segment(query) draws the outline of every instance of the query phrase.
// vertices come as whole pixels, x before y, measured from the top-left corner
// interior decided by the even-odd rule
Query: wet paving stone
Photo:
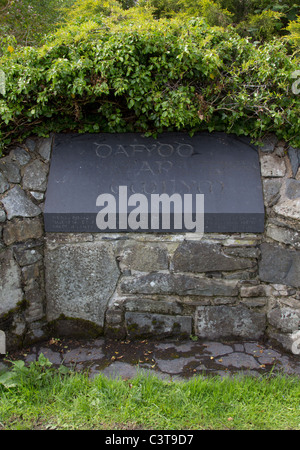
[[[227,367],[232,367],[240,369],[259,369],[260,367],[259,363],[255,360],[253,356],[243,353],[239,352],[235,352],[227,356],[225,356],[221,359],[219,361],[220,364]]]
[[[101,374],[108,377],[115,377],[125,379],[134,378],[139,372],[148,373],[164,379],[175,380],[186,380],[198,375],[205,376],[228,376],[246,373],[255,376],[259,376],[263,374],[280,372],[289,375],[300,375],[300,357],[286,352],[280,348],[274,348],[271,344],[248,341],[231,342],[197,341],[192,340],[180,341],[173,340],[165,341],[144,340],[140,341],[119,341],[102,338],[87,341],[78,340],[54,339],[0,357],[0,371],[9,366],[9,360],[23,359],[27,365],[38,360],[39,355],[43,354],[56,367],[62,364],[77,371],[84,370],[88,371],[90,378]]]

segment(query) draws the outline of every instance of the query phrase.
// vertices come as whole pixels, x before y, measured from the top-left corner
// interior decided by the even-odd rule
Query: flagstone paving
[[[101,373],[105,376],[126,379],[132,378],[142,372],[150,374],[154,374],[163,379],[179,380],[188,379],[196,375],[211,375],[228,376],[236,374],[249,374],[255,376],[270,373],[283,373],[291,375],[300,375],[300,356],[291,354],[268,343],[252,342],[228,342],[224,343],[209,341],[155,341],[151,340],[135,341],[115,341],[102,338],[91,341],[85,341],[53,338],[49,341],[0,357],[0,369],[10,364],[8,360],[23,359],[27,364],[38,359],[41,353],[51,361],[54,366],[64,365],[79,371],[87,370],[91,378]]]

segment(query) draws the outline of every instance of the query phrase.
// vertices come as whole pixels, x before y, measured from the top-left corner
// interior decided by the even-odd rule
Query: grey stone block
[[[300,181],[292,179],[288,179],[286,182],[286,195],[289,199],[293,200],[299,198],[300,198]],[[300,210],[299,213],[300,215]]]
[[[173,315],[153,314],[130,312],[125,312],[125,319],[128,336],[132,338],[152,336],[174,336],[187,337],[191,335],[192,329],[192,321],[191,317],[185,316]]]
[[[259,266],[259,278],[263,281],[274,283],[285,284],[295,287],[300,287],[300,251],[283,248],[267,243],[263,243],[261,246],[261,253],[262,257]]]
[[[41,209],[36,205],[27,197],[25,193],[19,186],[15,186],[2,198],[2,202],[6,210],[7,214],[7,218],[10,220],[15,217],[34,217],[41,214]]]
[[[276,241],[286,244],[291,245],[295,248],[296,248],[300,249],[300,232],[295,231],[291,229],[286,228],[277,226],[272,224],[269,224],[266,231],[266,235]]]
[[[284,176],[286,172],[286,168],[285,164],[284,159],[274,155],[262,155],[260,160],[261,164],[261,173],[263,177],[282,177]]]
[[[250,259],[246,258],[234,257],[223,254],[221,250],[221,245],[215,244],[207,244],[200,242],[188,241],[180,245],[175,252],[173,259],[174,271],[179,272],[197,272],[220,271],[230,271],[243,269],[252,267],[256,264]]]
[[[3,238],[5,245],[10,245],[17,242],[23,242],[29,239],[38,239],[42,237],[43,233],[43,228],[42,221],[40,217],[36,217],[34,218],[14,219],[6,224],[4,228],[3,234]]]
[[[268,178],[263,180],[263,187],[264,199],[265,205],[270,207],[274,205],[279,199],[280,198],[281,180],[277,178]]]
[[[5,314],[16,307],[18,303],[23,299],[23,293],[21,287],[21,281],[20,270],[17,264],[14,259],[12,250],[4,250],[0,252],[0,278],[1,282],[0,293],[0,315]]]
[[[300,311],[287,307],[280,308],[275,308],[271,310],[268,314],[268,319],[271,325],[283,332],[292,333],[298,329],[300,322]]]
[[[31,157],[29,153],[24,149],[20,147],[18,147],[10,151],[10,156],[12,160],[17,162],[20,165],[18,166],[23,166],[27,164],[30,161]]]
[[[38,150],[39,153],[43,159],[43,160],[48,162],[50,159],[52,143],[52,137],[48,137],[50,138],[43,139],[40,144]]]
[[[175,301],[161,300],[154,300],[147,298],[145,298],[138,296],[139,297],[134,299],[130,298],[125,300],[124,304],[127,312],[138,312],[151,313],[151,314],[155,313],[172,315],[181,314],[182,312],[182,306],[179,302]]]
[[[235,338],[258,339],[264,335],[266,324],[266,317],[264,313],[250,310],[246,307],[240,305],[236,306],[230,306],[223,305],[219,306],[201,306],[197,308],[196,319],[196,334],[200,337],[210,339],[229,338],[233,337]]]
[[[53,247],[47,246],[45,253],[45,267],[46,283],[47,305],[47,316],[50,321],[56,319],[62,314],[70,318],[77,318],[90,321],[100,326],[104,326],[104,317],[108,302],[114,292],[120,274],[111,246],[107,243],[96,242],[92,243],[70,244]]]
[[[289,147],[288,152],[289,157],[292,169],[293,176],[295,177],[299,168],[300,164],[300,149]]]
[[[273,152],[278,141],[277,136],[273,134],[269,134],[265,136],[264,136],[262,140],[262,142],[263,146],[261,147],[260,148],[261,151],[265,153],[271,153]]]
[[[44,192],[47,186],[47,182],[48,166],[40,161],[35,159],[34,161],[27,165],[24,171],[23,178],[23,188],[26,189],[36,191],[40,191]]]
[[[9,189],[10,185],[3,174],[0,171],[0,194],[4,193],[5,192]]]
[[[157,271],[161,270],[168,269],[168,253],[166,247],[162,244],[149,243],[135,242],[131,242],[130,244],[126,244],[122,249],[118,258],[121,269],[126,269],[147,272]]]
[[[154,274],[141,275],[137,275],[134,277],[128,277],[121,282],[121,289],[124,293],[139,294],[166,294],[189,295],[212,296],[234,296],[238,295],[237,281],[229,280],[221,280],[223,281],[188,275],[161,273],[152,273]]]
[[[4,210],[2,209],[0,209],[0,223],[4,223],[6,220],[6,214]]]
[[[10,157],[8,156],[0,159],[0,172],[2,172],[7,180],[12,183],[18,183],[21,181],[21,177],[20,170],[17,164],[11,161]]]
[[[14,250],[14,254],[17,261],[20,266],[24,266],[28,265],[33,264],[42,259],[42,256],[37,249],[33,247],[31,248],[24,245],[18,245],[20,246],[15,246]]]

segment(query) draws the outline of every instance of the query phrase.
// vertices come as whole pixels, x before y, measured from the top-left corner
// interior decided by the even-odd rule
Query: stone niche
[[[300,325],[300,150],[288,146],[271,135],[266,137],[262,147],[256,148],[243,139],[217,134],[217,144],[207,148],[207,134],[199,151],[192,151],[193,141],[180,139],[179,135],[173,136],[171,141],[162,136],[156,141],[134,141],[135,135],[125,142],[114,135],[115,143],[109,143],[106,135],[80,137],[90,143],[82,145],[75,137],[57,135],[45,139],[29,138],[21,145],[12,148],[0,162],[0,329],[5,332],[8,349],[56,336],[96,337],[102,335],[117,339],[164,338],[168,337],[219,340],[239,339],[248,340],[271,339],[291,352],[294,337]],[[128,216],[118,216],[116,229],[98,230],[95,226],[97,196],[103,192],[116,194],[120,179],[127,188],[127,195],[143,193],[148,200],[150,195],[163,192],[189,194],[204,193],[204,232],[160,228],[155,230],[118,228]],[[67,151],[63,152],[64,138],[68,139]],[[170,210],[171,222],[175,220],[175,211]],[[91,189],[91,183],[97,179],[96,189]],[[235,157],[230,160],[230,147]],[[237,160],[243,154],[244,162]]]

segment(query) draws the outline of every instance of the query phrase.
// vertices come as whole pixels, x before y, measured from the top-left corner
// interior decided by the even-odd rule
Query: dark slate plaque
[[[182,225],[178,226],[180,213],[170,201],[170,223],[162,225],[163,216],[169,212],[160,207],[158,212],[159,228],[152,228],[153,210],[152,198],[165,193],[170,199],[173,194],[178,194],[184,200],[184,194],[189,194],[192,199],[193,220],[197,211],[196,194],[204,194],[204,232],[264,232],[264,209],[258,150],[243,139],[221,133],[199,133],[192,137],[184,133],[167,133],[159,135],[157,139],[133,133],[123,134],[57,134],[54,139],[44,212],[45,230],[49,232],[107,232],[130,231],[166,232],[195,231],[182,220]],[[105,230],[100,228],[97,221],[98,213],[108,211],[108,204],[110,209],[106,219],[115,217]],[[138,211],[144,211],[148,202],[147,209],[139,228],[131,223],[138,223],[142,216],[138,216]],[[128,220],[132,210],[135,214],[135,222]],[[98,201],[98,197],[103,200],[108,195],[112,202]],[[139,202],[141,195],[146,202]],[[182,215],[185,210],[182,202]]]

